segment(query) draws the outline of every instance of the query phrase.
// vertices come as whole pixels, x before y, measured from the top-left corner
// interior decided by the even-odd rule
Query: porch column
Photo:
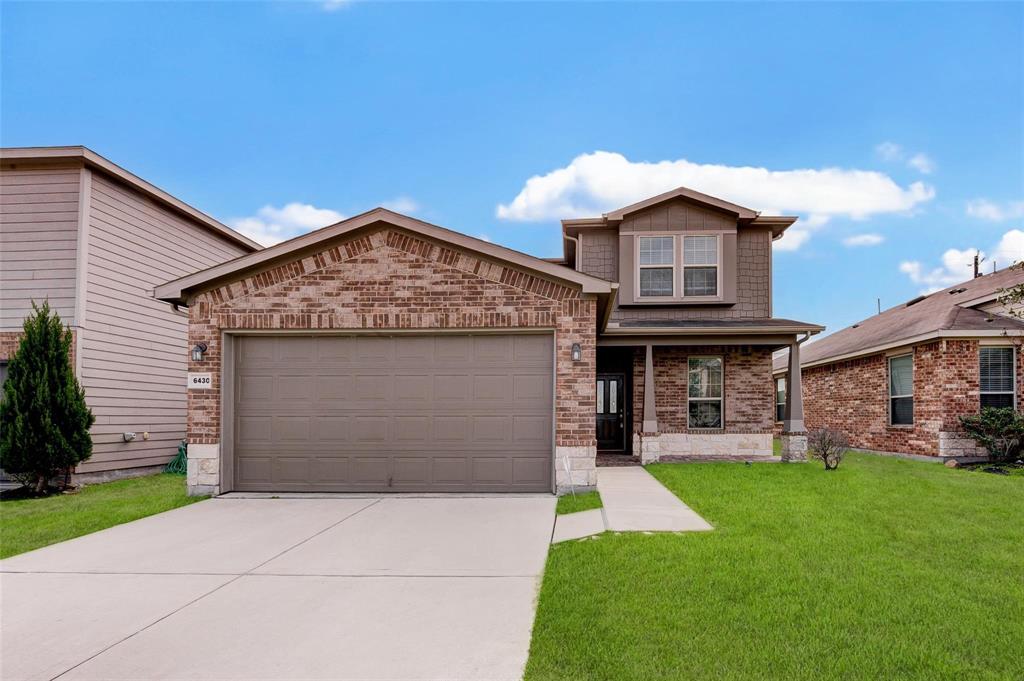
[[[791,342],[789,357],[789,372],[787,377],[785,415],[781,440],[781,459],[785,462],[801,462],[807,460],[808,439],[805,430],[802,400],[802,380],[800,362],[800,341]]]
[[[657,414],[656,410],[655,387],[653,361],[653,349],[651,344],[646,345],[644,382],[643,419],[642,430],[646,433],[654,433],[658,432]]]
[[[788,372],[786,390],[785,417],[783,424],[783,432],[790,433],[801,433],[805,432],[803,407],[802,402],[802,382],[800,362],[800,342],[794,341],[790,347]]]

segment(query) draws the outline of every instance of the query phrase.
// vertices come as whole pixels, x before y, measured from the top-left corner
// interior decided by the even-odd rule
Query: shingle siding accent
[[[296,260],[198,294],[190,303],[190,343],[207,342],[208,350],[202,362],[190,362],[190,371],[212,372],[214,389],[188,392],[188,440],[191,445],[215,445],[220,442],[221,412],[222,332],[235,330],[496,329],[554,329],[556,350],[555,437],[557,446],[595,448],[593,415],[597,301],[575,289],[502,264],[417,237],[398,229],[384,228]],[[574,363],[570,355],[572,343],[581,343],[584,360]]]
[[[854,447],[889,452],[935,456],[942,454],[970,455],[977,453],[959,441],[964,440],[959,421],[960,415],[977,414],[980,408],[979,361],[979,341],[970,339],[947,339],[907,348],[906,352],[913,355],[914,423],[911,427],[889,425],[888,357],[906,353],[895,351],[803,369],[805,422],[808,429],[830,427],[844,432]],[[1024,392],[1018,357],[1017,393],[1019,405]],[[943,451],[945,442],[958,441],[956,452]]]
[[[771,316],[771,230],[745,228],[737,231],[736,280],[736,303],[732,305],[689,305],[681,304],[670,307],[616,307],[612,316],[612,321],[627,321],[660,319],[677,320],[712,319],[763,319]],[[631,272],[632,268],[619,267],[619,272]]]
[[[618,265],[619,249],[619,236],[617,230],[595,230],[585,232],[582,236],[582,241],[580,263],[580,270],[584,273],[611,281],[618,281],[619,269]]]

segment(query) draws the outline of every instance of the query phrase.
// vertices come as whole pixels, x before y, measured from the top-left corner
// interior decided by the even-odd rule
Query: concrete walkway
[[[713,530],[712,526],[691,509],[642,467],[598,468],[598,490],[603,501],[607,528],[613,531],[702,531]]]
[[[603,504],[602,509],[557,516],[552,543],[594,535],[606,530],[617,531],[708,531],[714,528],[641,467],[602,467],[598,470],[598,488]]]
[[[3,631],[0,641],[0,673],[3,679],[374,679],[379,680],[520,679],[528,653],[536,597],[552,530],[555,500],[552,496],[495,498],[213,499],[0,561]]]

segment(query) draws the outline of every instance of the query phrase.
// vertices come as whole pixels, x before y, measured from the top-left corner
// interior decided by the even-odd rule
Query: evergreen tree
[[[95,419],[85,401],[85,395],[75,376],[70,360],[72,333],[45,301],[40,307],[33,302],[33,313],[23,322],[24,333],[17,351],[10,360],[0,402],[0,468],[26,485],[33,486],[37,493],[43,493],[50,478],[90,457],[93,448],[89,430]]]

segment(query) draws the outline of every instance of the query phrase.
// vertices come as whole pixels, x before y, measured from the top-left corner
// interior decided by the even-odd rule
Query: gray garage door
[[[549,491],[552,465],[552,335],[524,334],[520,335],[347,336],[239,336],[235,343],[234,425],[234,489],[245,491],[395,491],[461,492],[470,491]]]

